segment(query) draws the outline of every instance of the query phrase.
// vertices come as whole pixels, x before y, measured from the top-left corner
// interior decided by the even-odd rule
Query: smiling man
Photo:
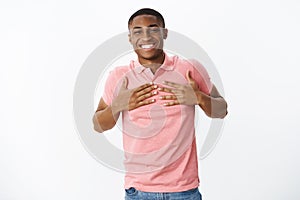
[[[195,115],[195,106],[200,106],[207,116],[214,118],[224,118],[227,113],[227,104],[214,85],[204,67],[197,60],[187,60],[174,56],[170,56],[163,50],[164,42],[168,35],[163,16],[153,9],[146,8],[137,11],[130,18],[128,22],[129,35],[129,41],[132,45],[137,55],[137,61],[131,61],[128,65],[118,67],[111,71],[107,79],[103,95],[93,118],[95,130],[101,133],[114,127],[122,112],[123,145],[125,158],[124,163],[126,171],[125,180],[125,199],[129,200],[133,199],[170,200],[174,199],[179,200],[201,200],[201,195],[198,189],[199,183],[194,121]]]

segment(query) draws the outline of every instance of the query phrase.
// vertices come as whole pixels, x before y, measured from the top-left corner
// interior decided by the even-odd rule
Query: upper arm
[[[117,67],[109,73],[105,83],[104,89],[102,97],[104,102],[100,102],[102,106],[108,105],[112,105],[111,104],[113,100],[116,96],[117,95],[121,85],[122,85],[122,82],[123,78],[128,71],[128,67]]]
[[[94,128],[96,131],[101,133],[114,127],[119,117],[119,113],[115,115],[113,115],[111,108],[109,105],[107,105],[103,98],[101,98],[98,105],[97,109],[93,117]]]
[[[198,61],[194,59],[190,59],[189,62],[192,66],[192,77],[196,82],[200,91],[208,95],[212,92],[213,88],[213,84],[211,81],[211,79],[207,71],[203,65]]]

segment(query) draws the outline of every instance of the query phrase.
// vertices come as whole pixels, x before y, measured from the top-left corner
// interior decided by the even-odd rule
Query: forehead
[[[147,27],[151,25],[154,25],[155,24],[161,27],[162,27],[162,23],[161,20],[159,20],[156,16],[150,15],[138,15],[140,16],[136,16],[132,21],[129,27],[129,28],[140,27],[146,26]]]

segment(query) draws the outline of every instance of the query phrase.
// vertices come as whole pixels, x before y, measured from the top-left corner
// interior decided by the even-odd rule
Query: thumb
[[[186,74],[186,77],[189,83],[194,90],[198,88],[198,86],[194,79],[191,77],[191,73],[189,69]]]
[[[192,79],[190,70],[189,69],[186,73],[186,77],[189,83],[194,82],[194,80]]]
[[[123,79],[122,86],[120,86],[124,89],[127,89],[128,83],[128,78],[125,76]]]

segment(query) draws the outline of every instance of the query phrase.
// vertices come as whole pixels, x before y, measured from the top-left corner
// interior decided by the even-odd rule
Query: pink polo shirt
[[[122,112],[123,142],[124,153],[125,157],[124,164],[126,170],[125,181],[125,188],[135,187],[136,189],[148,192],[176,192],[188,190],[199,186],[198,170],[196,146],[194,123],[195,111],[195,106],[178,105],[168,107],[162,106],[167,100],[160,100],[159,96],[166,94],[158,90],[158,95],[151,97],[156,99],[155,103],[137,108],[136,110]],[[200,90],[207,94],[210,93],[212,86],[209,75],[203,66],[198,62],[194,60],[187,60],[174,56],[169,57],[166,53],[164,62],[154,75],[149,68],[145,68],[137,61],[131,61],[129,66],[124,66],[118,67],[111,71],[106,82],[103,97],[106,104],[110,105],[113,99],[117,95],[125,75],[128,79],[128,89],[132,89],[149,82],[153,82],[159,85],[163,85],[163,81],[170,81],[182,84],[188,84],[186,77],[186,71],[190,69],[192,78],[196,81]]]

